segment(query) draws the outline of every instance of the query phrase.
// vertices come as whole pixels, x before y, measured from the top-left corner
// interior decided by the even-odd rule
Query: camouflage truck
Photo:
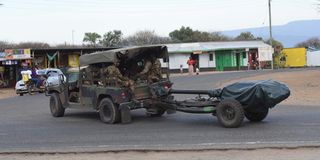
[[[151,57],[159,59],[167,59],[168,55],[167,48],[166,46],[146,46],[142,47],[135,47],[111,50],[79,56],[79,66],[78,73],[75,75],[75,71],[66,74],[67,80],[64,79],[64,76],[59,76],[59,81],[58,85],[46,86],[46,95],[50,96],[50,110],[53,117],[63,117],[66,108],[91,108],[99,113],[101,121],[105,123],[114,123],[121,122],[126,123],[131,121],[130,110],[142,108],[145,108],[147,116],[160,116],[165,113],[165,109],[160,106],[158,99],[167,98],[168,94],[167,94],[172,84],[169,79],[169,73],[162,69],[164,74],[155,82],[147,81],[147,78],[141,78],[144,76],[137,76],[144,68],[144,63]],[[125,86],[118,81],[113,75],[108,75],[105,72],[108,67],[116,63],[120,64],[117,67],[123,76],[132,81],[133,83],[131,87]],[[71,76],[73,80],[69,80]],[[75,76],[77,76],[76,81]]]

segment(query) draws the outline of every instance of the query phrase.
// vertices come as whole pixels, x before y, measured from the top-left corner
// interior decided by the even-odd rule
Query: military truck
[[[80,68],[79,66],[78,80],[69,81],[70,76],[67,72],[67,80],[64,80],[64,76],[59,76],[60,80],[58,85],[48,86],[46,88],[46,93],[50,98],[50,111],[54,117],[63,117],[66,108],[91,108],[94,110],[98,111],[102,122],[109,123],[115,123],[120,122],[122,117],[122,122],[127,122],[131,120],[129,111],[133,109],[145,108],[148,116],[160,116],[165,113],[165,109],[158,107],[155,99],[158,99],[150,86],[157,88],[157,93],[161,96],[167,94],[172,84],[169,80],[169,73],[164,70],[163,75],[157,82],[151,84],[144,79],[136,78],[135,75],[139,73],[143,68],[145,61],[145,57],[155,57],[161,59],[168,57],[167,48],[164,46],[148,46],[144,47],[135,47],[105,51],[80,56],[79,60]],[[134,91],[131,91],[130,88],[119,85],[117,80],[104,74],[104,71],[108,66],[114,64],[115,62],[119,62],[119,69],[125,77],[134,79]]]
[[[80,66],[78,71],[69,72],[66,76],[67,80],[65,80],[63,75],[59,76],[59,83],[54,83],[55,85],[50,85],[46,86],[46,95],[50,96],[50,110],[53,117],[63,117],[66,108],[90,108],[98,112],[102,122],[112,124],[120,122],[125,123],[131,122],[131,116],[130,111],[137,109],[145,109],[148,116],[155,117],[161,116],[166,112],[170,114],[179,111],[189,113],[207,113],[217,117],[220,124],[224,127],[232,128],[239,127],[242,123],[245,117],[253,122],[261,121],[267,116],[269,109],[279,103],[290,95],[290,91],[286,85],[273,81],[262,81],[239,83],[232,84],[221,89],[203,90],[176,90],[172,88],[173,83],[169,80],[168,63],[162,63],[162,74],[160,78],[155,81],[150,81],[145,77],[139,75],[144,69],[148,59],[151,57],[164,60],[163,62],[169,62],[167,47],[160,45],[148,46],[125,48],[118,49],[94,53],[80,56],[79,61]],[[105,74],[105,69],[109,66],[118,63],[117,67],[122,75],[133,81],[133,87],[124,86],[117,81],[113,76]],[[194,99],[180,100],[173,99],[175,94],[191,94],[196,95]]]

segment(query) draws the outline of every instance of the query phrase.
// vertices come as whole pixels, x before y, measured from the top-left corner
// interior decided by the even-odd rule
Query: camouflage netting
[[[136,61],[144,58],[150,56],[161,58],[165,57],[167,54],[167,47],[165,46],[160,45],[156,45],[154,46],[150,46],[134,47],[111,50],[99,52],[94,53],[80,56],[79,61],[80,66],[84,66],[92,64],[103,63],[113,63],[117,61],[120,61],[120,63],[127,63],[131,61]]]

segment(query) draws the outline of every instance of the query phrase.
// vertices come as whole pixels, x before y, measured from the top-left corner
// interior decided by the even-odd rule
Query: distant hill
[[[319,37],[320,39],[320,20],[302,20],[300,21],[294,21],[284,25],[274,26],[272,27],[273,33],[273,38],[281,42],[284,46],[285,47],[292,47],[298,43],[306,40],[312,37]],[[253,28],[234,30],[226,31],[222,31],[223,34],[234,37],[238,35],[242,32],[245,32],[250,31],[253,35],[261,37],[265,39],[269,39],[269,27],[261,27],[257,28]]]

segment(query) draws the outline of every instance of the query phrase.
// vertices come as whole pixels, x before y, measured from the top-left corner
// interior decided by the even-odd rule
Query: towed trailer
[[[229,85],[221,89],[205,90],[181,90],[171,89],[171,85],[166,82],[150,86],[150,90],[156,91],[158,92],[150,92],[156,94],[152,96],[158,98],[152,103],[163,111],[167,111],[168,114],[175,113],[176,111],[188,113],[201,114],[211,114],[217,117],[218,121],[223,127],[230,128],[235,128],[241,125],[245,117],[250,121],[255,122],[261,121],[267,117],[270,108],[272,108],[279,103],[289,97],[290,91],[286,85],[272,80],[265,80],[267,81],[262,81],[240,82]],[[135,109],[144,108],[138,106],[144,106],[141,101],[137,103],[126,103],[120,106],[121,115],[123,119],[122,122],[127,123],[131,121],[131,116],[129,111]],[[179,94],[195,95],[195,98],[184,100],[175,100],[173,96]],[[160,116],[165,112],[161,112]]]
[[[146,58],[155,57],[159,59],[168,57],[167,46],[148,46],[124,48],[94,53],[80,56],[79,61],[80,66],[76,73],[71,72],[65,76],[61,75],[58,78],[57,83],[48,84],[46,87],[46,95],[50,97],[50,110],[53,117],[63,117],[66,108],[77,108],[79,109],[90,108],[98,112],[102,122],[110,124],[119,123],[128,123],[132,121],[130,111],[137,109],[146,109],[146,116],[155,117],[159,117],[166,113],[170,114],[177,111],[189,113],[206,114],[211,114],[217,117],[219,122],[223,127],[232,128],[239,127],[242,123],[245,116],[248,120],[256,122],[261,121],[267,116],[269,109],[273,107],[285,99],[290,95],[290,91],[286,85],[272,80],[234,83],[221,89],[205,90],[177,90],[172,88],[173,83],[169,79],[168,68],[166,73],[163,77],[155,82],[148,81],[135,76],[143,69]],[[105,75],[104,69],[116,62],[119,63],[118,69],[125,75],[134,80],[134,90],[120,85],[112,76]],[[195,95],[194,99],[178,100],[173,97],[178,94],[188,94]],[[76,79],[71,77],[77,77]]]

